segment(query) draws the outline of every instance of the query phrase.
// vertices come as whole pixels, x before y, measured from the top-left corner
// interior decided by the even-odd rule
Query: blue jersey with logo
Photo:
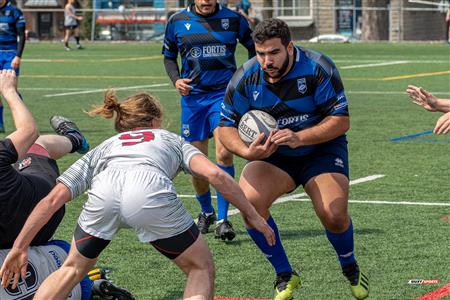
[[[17,50],[17,28],[21,27],[25,27],[25,20],[21,10],[14,6],[12,6],[10,2],[6,2],[8,3],[0,9],[0,50]]]
[[[251,31],[246,20],[238,13],[218,4],[214,13],[206,17],[196,14],[194,4],[185,9],[173,15],[169,20],[166,29],[162,54],[168,58],[176,58],[180,52],[182,62],[181,77],[193,80],[189,83],[193,88],[189,95],[200,94],[225,89],[236,70],[235,52],[238,41],[254,53],[254,45],[251,36]]]
[[[255,57],[247,62],[236,72],[227,88],[227,92],[222,106],[220,126],[232,126],[237,127],[240,119],[245,112],[255,109],[264,111],[272,115],[277,120],[279,129],[288,128],[295,132],[317,125],[327,116],[348,116],[348,104],[344,89],[339,73],[331,59],[321,53],[308,49],[296,46],[293,65],[289,72],[277,82],[272,84],[265,80],[263,71]],[[301,156],[311,153],[318,145],[309,145],[293,149],[287,146],[279,146],[277,153],[290,156]],[[347,137],[343,135],[334,139],[338,141],[345,141]]]

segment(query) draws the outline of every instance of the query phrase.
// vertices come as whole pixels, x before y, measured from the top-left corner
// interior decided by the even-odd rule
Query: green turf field
[[[348,132],[351,180],[376,175],[385,175],[377,179],[353,184],[350,190],[350,210],[355,230],[355,250],[360,265],[371,278],[371,299],[414,299],[450,283],[449,261],[450,253],[450,222],[442,218],[450,214],[450,135],[442,136],[426,135],[394,142],[389,139],[432,130],[440,113],[430,113],[411,103],[404,92],[408,84],[420,85],[441,97],[450,98],[450,46],[445,44],[310,44],[305,46],[325,52],[335,61],[340,71],[350,103],[351,128]],[[152,92],[160,98],[165,108],[165,125],[172,131],[179,132],[179,99],[165,73],[162,61],[160,44],[87,44],[85,50],[64,52],[62,44],[28,43],[23,56],[19,88],[26,102],[36,118],[42,133],[50,133],[49,117],[54,114],[62,114],[76,121],[94,147],[114,133],[111,121],[87,116],[83,111],[90,109],[91,104],[102,102],[102,90],[111,87],[118,88],[119,98],[140,91]],[[294,268],[300,271],[302,286],[295,294],[295,299],[352,299],[347,282],[341,274],[335,254],[325,236],[321,225],[308,201],[289,201],[273,206],[271,211],[278,224],[287,253]],[[141,244],[131,231],[123,230],[103,253],[98,264],[113,270],[111,276],[116,283],[129,289],[139,299],[181,299],[185,278],[179,270],[150,246]],[[274,272],[247,235],[239,215],[230,218],[236,228],[237,236],[233,242],[226,244],[213,238],[212,233],[206,236],[216,264],[216,296],[231,297],[271,298],[273,289]],[[85,197],[80,197],[68,204],[66,216],[56,235],[61,239],[70,239]],[[194,195],[188,176],[181,173],[175,181],[179,195]],[[439,279],[440,283],[432,285],[408,285],[409,279]],[[200,209],[192,197],[187,197],[182,200],[194,217]],[[60,166],[63,171],[80,156],[75,154],[60,160]],[[9,112],[6,108],[6,129],[11,132],[12,124]],[[306,199],[299,188],[290,199]],[[239,48],[238,62],[243,63],[247,55]],[[236,159],[237,175],[242,168],[243,160]]]

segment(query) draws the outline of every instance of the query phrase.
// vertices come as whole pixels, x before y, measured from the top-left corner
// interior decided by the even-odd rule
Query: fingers
[[[251,143],[251,145],[256,146],[261,145],[265,137],[265,134],[264,133],[260,133],[256,139]],[[264,145],[266,145],[271,140],[267,139]]]
[[[176,85],[177,91],[179,94],[184,96],[189,94],[191,89],[192,89],[192,86],[188,85],[187,83],[191,82],[191,79],[185,78],[182,79],[177,81]]]
[[[14,290],[17,286],[19,282],[21,275],[20,277],[20,273],[16,272],[18,273],[14,273],[13,281],[12,286],[12,287]]]
[[[266,224],[267,228],[268,227],[263,233],[268,244],[268,245],[273,246],[274,246],[276,242],[275,235],[274,231],[270,227],[270,226]]]
[[[436,134],[447,134],[450,130],[450,113],[447,113],[445,114],[439,118],[433,131]]]

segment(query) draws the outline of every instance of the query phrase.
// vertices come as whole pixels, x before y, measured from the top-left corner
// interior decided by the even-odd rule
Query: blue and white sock
[[[341,233],[333,233],[326,229],[326,234],[328,239],[332,245],[336,252],[340,263],[342,267],[352,264],[357,263],[354,254],[354,248],[353,229],[352,222],[350,219],[350,224],[348,228],[345,232]]]
[[[267,222],[274,231],[276,239],[276,242],[274,246],[268,245],[264,235],[255,229],[247,229],[247,231],[250,236],[272,265],[274,268],[277,274],[285,272],[292,272],[292,268],[289,262],[282,244],[280,238],[278,229],[276,224],[271,215],[267,221]]]

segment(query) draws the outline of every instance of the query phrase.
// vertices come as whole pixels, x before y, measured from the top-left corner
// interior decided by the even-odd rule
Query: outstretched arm
[[[434,112],[438,111],[441,112],[450,112],[450,99],[442,99],[438,98],[421,87],[418,87],[413,85],[409,85],[406,91],[409,96],[412,100],[412,102],[420,106],[429,111]]]
[[[38,136],[38,129],[31,113],[21,99],[16,89],[17,79],[14,70],[2,70],[0,74],[0,90],[10,108],[16,129],[13,133],[6,137],[11,140],[18,154],[19,159],[25,155],[30,147],[36,140]]]
[[[13,279],[12,286],[13,290],[17,285],[20,278],[21,277],[25,279],[28,259],[28,248],[32,240],[42,227],[46,224],[53,214],[67,202],[71,200],[71,192],[64,184],[58,183],[46,197],[42,199],[36,207],[35,207],[15,241],[11,250],[8,254],[0,270],[1,284],[5,289]]]
[[[246,198],[242,190],[232,177],[211,162],[208,158],[201,154],[197,154],[190,160],[190,170],[196,175],[210,182],[218,192],[219,192],[232,204],[240,210],[245,217],[249,224],[257,230],[263,233],[269,245],[275,245],[275,237],[273,231],[264,219],[260,216],[252,205]]]

